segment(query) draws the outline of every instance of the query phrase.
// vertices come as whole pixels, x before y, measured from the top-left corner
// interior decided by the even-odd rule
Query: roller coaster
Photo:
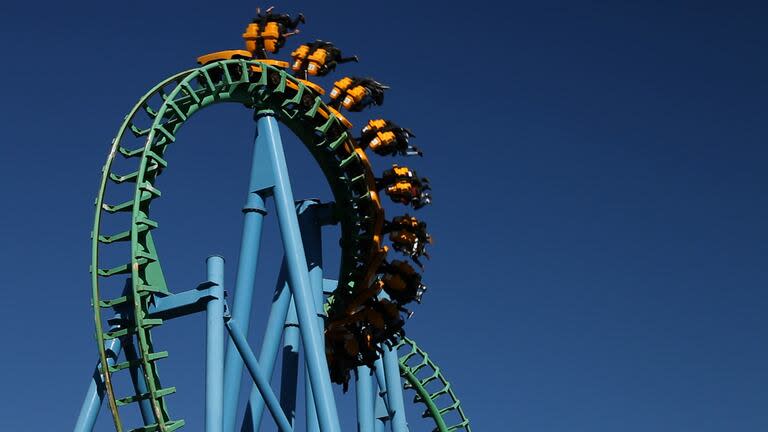
[[[159,368],[173,365],[168,352],[158,347],[152,331],[181,317],[205,312],[205,425],[189,425],[194,430],[234,432],[238,423],[239,398],[245,368],[252,386],[241,431],[261,430],[264,413],[269,412],[279,432],[299,430],[295,420],[298,373],[305,373],[306,431],[341,432],[333,384],[340,385],[345,393],[353,380],[358,432],[409,431],[405,395],[410,393],[436,431],[471,431],[470,424],[451,386],[433,360],[403,330],[413,303],[420,303],[426,290],[421,273],[431,240],[426,223],[408,213],[386,219],[383,198],[414,211],[431,203],[430,182],[405,165],[393,164],[376,178],[368,156],[395,157],[421,156],[423,152],[411,143],[414,133],[389,120],[376,118],[365,123],[356,138],[342,110],[355,113],[383,104],[387,86],[369,77],[342,77],[328,93],[308,78],[326,76],[346,63],[359,61],[356,56],[345,57],[333,43],[319,40],[303,43],[290,53],[291,61],[272,59],[305,21],[304,15],[277,14],[272,8],[258,12],[243,34],[245,49],[222,51],[198,57],[198,67],[175,74],[152,87],[127,114],[112,141],[95,202],[91,260],[92,305],[99,359],[73,430],[92,431],[103,405],[110,412],[116,431],[170,432],[182,428],[186,422],[171,415],[171,401],[176,389],[160,380]],[[160,225],[151,212],[152,204],[162,196],[157,180],[169,169],[168,150],[178,146],[177,132],[198,110],[221,103],[238,103],[253,111],[256,130],[234,295],[224,296],[224,259],[213,255],[206,260],[207,279],[188,291],[172,292],[167,284],[155,238]],[[261,349],[256,354],[246,339],[254,301],[255,275],[267,203],[273,199],[284,255],[264,333]],[[278,123],[286,127],[301,141],[319,166],[332,192],[333,202],[294,199]],[[324,278],[321,227],[340,226],[340,267],[337,280]],[[282,341],[281,382],[279,397],[271,383]],[[126,425],[128,417],[142,424]],[[300,345],[305,361],[298,362]]]

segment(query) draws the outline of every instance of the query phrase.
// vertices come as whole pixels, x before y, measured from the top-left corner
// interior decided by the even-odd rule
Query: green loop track
[[[256,61],[226,60],[176,74],[157,85],[141,98],[125,118],[114,139],[104,168],[97,198],[92,238],[92,292],[95,326],[105,393],[118,432],[123,430],[118,407],[146,400],[151,404],[156,423],[130,430],[135,431],[173,431],[183,426],[185,421],[171,419],[165,397],[175,392],[175,387],[161,387],[157,363],[169,354],[154,347],[150,330],[162,324],[162,320],[149,317],[149,309],[155,297],[169,295],[152,234],[159,224],[150,218],[150,205],[162,195],[155,182],[167,167],[166,150],[174,145],[179,128],[198,110],[217,103],[235,102],[257,111],[269,111],[299,137],[317,161],[329,183],[336,203],[336,216],[341,225],[343,245],[338,287],[333,295],[334,302],[342,306],[360,294],[360,276],[381,249],[378,233],[384,216],[370,166],[342,121],[322,100],[319,94],[283,70]],[[408,362],[422,354],[429,368],[439,371],[410,340],[402,341],[413,349],[400,364],[403,375],[426,405],[441,431],[455,431],[458,427],[446,427],[442,421],[443,411],[436,406]],[[120,398],[115,392],[112,374],[133,367],[140,367],[148,392]],[[139,359],[108,366],[105,341],[115,338],[135,338]],[[130,253],[120,264],[112,267],[103,264],[104,248],[114,248],[116,244],[129,244]],[[130,215],[130,225],[117,232],[102,232],[105,221],[120,214]],[[132,187],[133,198],[122,202],[107,202],[107,192]],[[114,172],[114,161],[119,157],[135,165],[135,170],[127,172]],[[130,135],[145,142],[142,147],[130,148],[123,144]],[[102,287],[103,281],[123,277],[116,286],[125,287],[121,293],[114,286]],[[152,125],[141,127],[139,118],[148,118]]]

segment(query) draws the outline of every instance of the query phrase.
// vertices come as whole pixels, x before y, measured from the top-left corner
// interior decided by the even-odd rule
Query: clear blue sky
[[[284,2],[282,10],[307,14],[305,31],[287,46],[282,58],[299,42],[321,37],[360,57],[361,63],[340,67],[338,74],[370,75],[391,86],[382,108],[349,117],[356,125],[381,114],[413,129],[426,156],[413,164],[434,183],[434,205],[423,212],[435,240],[425,278],[430,290],[407,330],[436,359],[453,383],[477,431],[768,431],[768,197],[767,188],[768,12],[763,2],[473,2],[460,9],[445,2]],[[2,102],[0,248],[3,288],[0,430],[46,431],[71,429],[96,357],[89,303],[89,234],[98,179],[111,139],[127,110],[154,82],[193,65],[196,55],[241,46],[240,34],[254,11],[256,2],[168,2],[10,2],[0,14]],[[246,109],[230,106],[209,109],[186,126],[159,185],[166,193],[156,206],[161,226],[157,238],[172,289],[182,291],[203,280],[204,256],[218,251],[228,257],[227,281],[233,281],[253,124]],[[171,410],[199,426],[202,403],[202,321],[191,318],[163,326],[159,345],[172,353],[160,372],[165,382],[180,389],[170,400]],[[293,142],[287,154],[298,196],[329,196],[304,150]],[[280,253],[272,225],[267,225],[258,298],[266,302]]]

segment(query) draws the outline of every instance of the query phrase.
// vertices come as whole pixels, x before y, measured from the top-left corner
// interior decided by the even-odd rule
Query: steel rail
[[[407,350],[399,359],[400,373],[407,384],[403,387],[415,390],[416,394],[414,401],[423,403],[427,409],[423,417],[430,417],[435,421],[436,429],[441,432],[453,432],[459,430],[471,432],[469,421],[464,412],[459,400],[456,396],[450,384],[442,374],[439,367],[431,360],[426,352],[417,346],[413,340],[403,337],[396,348]],[[446,414],[454,411],[458,417],[459,423],[451,424],[447,423]],[[427,388],[427,384],[437,380],[442,387],[438,390],[431,393]],[[438,400],[442,395],[447,395],[450,401],[449,405],[441,408]],[[423,370],[430,372],[426,378],[421,379],[416,376]],[[410,363],[412,359],[419,360],[416,365]]]
[[[117,431],[123,431],[115,399],[114,391],[111,379],[111,373],[104,345],[104,336],[101,312],[102,304],[99,289],[99,283],[98,262],[99,254],[101,219],[106,191],[112,164],[115,157],[125,131],[130,129],[134,117],[146,105],[147,101],[157,94],[162,88],[191,72],[188,70],[174,75],[160,82],[143,95],[126,116],[116,135],[113,139],[106,163],[102,169],[102,176],[97,196],[95,202],[95,214],[93,228],[91,235],[92,243],[91,277],[92,291],[92,299],[97,342],[105,391],[114,420]]]
[[[146,394],[117,400],[110,382],[107,394],[117,430],[122,430],[117,408],[122,404],[149,399],[157,423],[136,430],[171,431],[183,425],[183,421],[171,421],[164,398],[176,389],[161,389],[155,361],[167,354],[154,352],[150,330],[163,322],[146,316],[152,294],[167,294],[157,252],[149,232],[157,225],[149,219],[149,203],[160,195],[153,182],[167,164],[163,158],[166,147],[174,142],[177,131],[192,114],[209,105],[222,102],[239,102],[256,109],[265,108],[274,110],[278,119],[285,124],[304,142],[320,165],[330,185],[339,208],[338,213],[345,239],[353,239],[342,250],[341,290],[337,290],[334,297],[337,301],[355,293],[354,269],[365,266],[368,260],[380,246],[380,235],[375,231],[381,227],[383,212],[372,181],[373,177],[369,164],[356,148],[354,141],[337,115],[327,107],[313,90],[282,70],[253,61],[232,60],[215,63],[176,75],[156,86],[134,108],[121,126],[103,171],[93,235],[93,296],[98,339],[103,343],[101,308],[132,303],[133,319],[126,333],[135,333],[140,350],[139,361],[148,389]],[[121,240],[130,236],[132,257],[129,265],[108,269],[98,268],[98,246]],[[97,278],[129,273],[132,284],[131,297],[105,301],[100,298]],[[131,208],[131,227],[130,232],[104,236],[99,233],[101,212],[126,211]],[[129,181],[135,184],[134,199],[129,203],[110,205],[103,202],[108,179],[118,184]],[[140,158],[139,169],[134,173],[119,175],[111,172],[111,165],[116,153]],[[129,128],[137,136],[147,136],[144,148],[134,150],[120,147],[122,137]],[[154,120],[149,130],[140,130],[133,125],[132,119],[143,108]],[[159,93],[164,101],[158,109],[149,108],[147,101]],[[167,95],[162,89],[174,81],[178,84]],[[217,80],[211,77],[213,70],[219,73]]]

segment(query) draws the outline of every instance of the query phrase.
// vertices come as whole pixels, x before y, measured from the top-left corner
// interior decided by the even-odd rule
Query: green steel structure
[[[290,408],[296,399],[295,376],[298,367],[283,359],[283,379],[293,373],[294,388],[281,388],[279,402],[269,384],[280,339],[297,352],[299,334],[306,357],[308,429],[329,432],[340,430],[330,382],[344,384],[354,375],[358,404],[358,431],[407,431],[402,391],[413,392],[413,402],[424,406],[423,417],[433,419],[437,431],[472,430],[452,387],[426,353],[402,333],[404,303],[419,301],[424,288],[420,274],[402,261],[385,259],[391,248],[383,243],[388,234],[392,248],[417,261],[429,239],[414,218],[385,220],[380,193],[416,209],[429,202],[428,188],[411,170],[396,165],[380,179],[374,175],[365,150],[381,154],[415,154],[413,148],[405,145],[412,133],[401,128],[382,128],[384,120],[372,121],[356,140],[340,108],[357,111],[368,105],[380,105],[384,87],[373,81],[346,78],[336,83],[330,102],[323,102],[323,90],[306,79],[313,69],[296,65],[310,57],[295,50],[293,73],[281,62],[265,59],[263,53],[272,51],[268,32],[277,21],[280,37],[292,24],[267,10],[248,28],[256,47],[251,56],[227,52],[158,83],[135,104],[119,128],[102,171],[92,234],[92,299],[99,363],[74,430],[92,431],[101,405],[109,406],[116,431],[172,431],[183,427],[186,422],[171,415],[168,399],[177,390],[160,381],[159,366],[173,361],[153,340],[152,330],[177,317],[205,311],[208,317],[206,381],[206,432],[233,431],[243,364],[256,383],[248,405],[252,418],[243,423],[243,430],[257,430],[265,405],[281,430],[297,430]],[[162,196],[157,180],[168,167],[166,150],[177,145],[176,137],[180,129],[199,109],[225,102],[239,103],[253,110],[258,126],[246,218],[257,234],[244,234],[242,252],[253,245],[256,250],[241,256],[234,308],[225,312],[223,259],[209,258],[209,279],[193,290],[173,293],[169,290],[153,235],[161,224],[152,218],[151,205]],[[250,294],[241,290],[254,270],[264,202],[268,198],[275,198],[285,252],[283,280],[278,283],[264,344],[258,359],[244,341],[249,315]],[[321,168],[335,200],[326,204],[293,200],[276,122],[284,124],[306,147]],[[318,234],[321,225],[341,225],[341,259],[338,281],[323,279]],[[120,413],[134,406],[140,412],[143,425],[125,425]],[[133,387],[124,390],[115,384],[118,373],[129,377]],[[232,336],[224,365],[225,328]],[[333,60],[332,45],[321,48]],[[118,166],[133,165],[133,169],[118,172]]]

